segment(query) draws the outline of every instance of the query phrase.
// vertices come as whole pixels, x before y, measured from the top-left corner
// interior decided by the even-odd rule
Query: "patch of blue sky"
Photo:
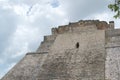
[[[52,0],[51,5],[53,8],[59,7],[60,4],[58,0]]]

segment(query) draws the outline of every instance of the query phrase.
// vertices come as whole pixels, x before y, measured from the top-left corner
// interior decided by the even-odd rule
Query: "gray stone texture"
[[[27,53],[25,57],[8,72],[2,79],[3,80],[120,80],[120,53],[120,30],[118,29],[114,29],[114,22],[110,22],[108,25],[108,23],[104,21],[94,20],[90,20],[82,21],[81,19],[81,21],[73,23],[69,23],[69,24],[64,26],[60,26],[57,28],[52,28],[52,35],[46,36],[45,35],[44,40],[38,48],[36,52],[33,52]]]
[[[36,79],[40,70],[40,68],[42,65],[46,56],[47,56],[47,53],[27,53],[25,57],[17,64],[1,79],[4,80],[38,80]]]
[[[119,33],[120,30],[114,30],[117,32],[113,32],[109,35],[111,36],[108,36],[106,40],[107,40],[106,49],[107,56],[106,57],[106,67],[105,65],[106,69],[105,71],[106,75],[106,79],[111,80],[120,80],[120,36],[119,35],[120,31]]]

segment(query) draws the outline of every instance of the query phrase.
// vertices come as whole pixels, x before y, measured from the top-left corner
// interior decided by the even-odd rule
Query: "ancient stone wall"
[[[61,26],[52,29],[52,35],[46,36],[45,35],[44,40],[39,47],[36,52],[26,54],[26,56],[1,79],[4,80],[120,80],[120,53],[120,29],[114,29],[114,22],[110,21],[109,24],[104,21],[94,20],[84,20],[86,21],[81,21],[73,23],[69,23],[69,25]]]
[[[96,30],[92,32],[90,32],[90,31],[82,33],[70,33],[62,34],[57,36],[55,41],[51,48],[51,50],[45,62],[42,67],[43,69],[41,73],[39,74],[42,76],[38,77],[41,79],[39,80],[55,80],[53,79],[60,80],[104,80],[105,76],[105,71],[104,73],[105,65],[105,50],[104,46],[105,42],[105,31],[103,30],[96,31]],[[76,44],[77,43],[79,43],[79,47],[77,49]]]
[[[90,30],[96,29],[97,31],[97,29],[100,30],[110,29],[114,29],[114,22],[110,21],[108,25],[108,23],[104,21],[94,20],[80,20],[82,21],[71,23],[67,24],[69,25],[60,26],[57,28],[52,28],[52,34],[55,35],[53,34],[57,35],[55,34],[60,34],[68,32],[78,32]],[[90,27],[91,26],[93,27]]]
[[[107,55],[106,56],[106,64],[105,68],[106,66],[105,71],[106,75],[106,79],[111,80],[120,80],[120,29],[115,29],[117,30],[114,30],[110,31],[112,30],[106,31],[106,51]]]
[[[41,43],[36,52],[49,52],[51,46],[54,42],[55,38],[56,40],[56,35],[51,35],[47,36],[44,36],[44,41],[42,42]]]
[[[40,68],[44,62],[45,58],[46,60],[47,53],[27,53],[25,57],[17,64],[1,79],[4,80],[38,80],[37,77],[38,77],[38,73],[39,73],[41,68]]]

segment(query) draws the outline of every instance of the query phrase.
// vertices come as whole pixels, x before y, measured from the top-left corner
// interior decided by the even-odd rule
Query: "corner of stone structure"
[[[53,28],[51,29],[52,35],[56,35],[58,33],[57,28]]]
[[[114,28],[114,21],[109,21],[109,25],[111,30],[115,29]]]
[[[48,52],[29,52],[25,55],[29,55],[40,54],[48,54]]]
[[[98,29],[98,30],[109,30],[109,29],[111,30],[111,29],[114,29],[114,21],[110,21],[109,24],[106,21],[99,21],[99,20],[81,20],[77,22],[69,22],[69,24],[67,25],[58,26],[58,28],[53,28],[51,29],[52,35],[58,35],[58,34],[67,33],[67,32],[73,32],[73,31],[76,31],[77,30],[80,31],[80,28],[81,28],[81,31],[83,27],[86,27],[86,28],[84,28],[84,30],[87,29],[87,27],[89,28],[88,26],[90,26],[93,25],[96,26],[96,29]],[[87,27],[86,26],[87,26]],[[79,29],[79,30],[78,29]]]

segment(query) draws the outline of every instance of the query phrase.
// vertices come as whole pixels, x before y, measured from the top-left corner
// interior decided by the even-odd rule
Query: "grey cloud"
[[[107,6],[109,2],[110,1],[104,0],[65,0],[63,1],[59,0],[62,6],[67,13],[69,18],[71,19],[69,20],[77,20],[85,18],[86,16],[90,16],[92,14],[96,13],[100,13],[106,10],[108,10]]]
[[[16,29],[17,23],[17,18],[14,12],[12,12],[9,10],[5,10],[1,8],[0,11],[0,42],[1,46],[0,51],[1,53],[2,51],[8,44],[10,36],[11,36]]]
[[[17,16],[12,10],[8,9],[3,9],[1,6],[0,9],[0,46],[1,44],[0,49],[0,57],[1,61],[3,61],[3,64],[0,64],[0,72],[1,70],[0,75],[3,75],[5,71],[4,68],[7,68],[7,65],[9,65],[4,63],[5,62],[5,58],[9,56],[5,56],[3,53],[5,49],[9,46],[11,41],[10,42],[10,38],[15,31],[18,23],[17,19],[18,21],[18,17]]]

